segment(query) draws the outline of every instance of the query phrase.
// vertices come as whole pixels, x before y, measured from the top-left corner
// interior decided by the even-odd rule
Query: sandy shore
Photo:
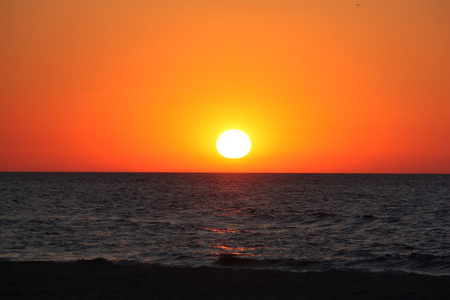
[[[393,273],[375,273],[343,271],[297,273],[261,270],[213,268],[179,268],[155,266],[117,266],[108,261],[100,259],[91,261],[81,261],[74,263],[34,262],[0,262],[0,299],[450,299],[450,276],[430,276]]]

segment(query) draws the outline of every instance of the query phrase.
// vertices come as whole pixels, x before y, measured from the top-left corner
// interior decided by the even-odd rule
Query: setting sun
[[[216,146],[219,153],[223,156],[227,158],[240,158],[248,154],[251,148],[251,142],[248,136],[243,132],[239,130],[233,129],[225,132],[220,135],[217,141]]]

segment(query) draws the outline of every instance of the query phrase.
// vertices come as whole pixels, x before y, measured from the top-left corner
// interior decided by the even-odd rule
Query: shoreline
[[[281,271],[208,267],[193,268],[185,267],[171,267],[156,265],[115,265],[106,259],[96,259],[65,263],[36,261],[22,262],[0,261],[0,299],[169,299],[442,299],[450,297],[450,276],[438,276],[385,272],[375,273],[351,270],[345,271],[307,272],[301,273]]]

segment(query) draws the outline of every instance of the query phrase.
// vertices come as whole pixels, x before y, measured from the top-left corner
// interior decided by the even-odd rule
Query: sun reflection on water
[[[218,233],[234,233],[238,232],[236,230],[227,228],[223,229],[209,228],[203,227],[203,229],[213,232]]]
[[[228,245],[227,246],[225,241],[221,241],[221,242],[214,245],[207,245],[211,248],[213,248],[212,254],[218,256],[226,254],[228,255],[247,256],[259,256],[256,254],[247,252],[252,251],[256,249],[260,249],[263,247],[233,247]]]

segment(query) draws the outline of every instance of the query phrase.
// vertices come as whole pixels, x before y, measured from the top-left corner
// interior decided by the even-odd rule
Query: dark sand
[[[81,261],[74,263],[34,262],[0,262],[0,299],[450,299],[450,276],[430,276],[399,273],[372,273],[352,271],[337,271],[298,273],[262,270],[215,268],[181,268],[150,265],[146,266],[117,266],[106,260],[99,259],[91,261]]]

